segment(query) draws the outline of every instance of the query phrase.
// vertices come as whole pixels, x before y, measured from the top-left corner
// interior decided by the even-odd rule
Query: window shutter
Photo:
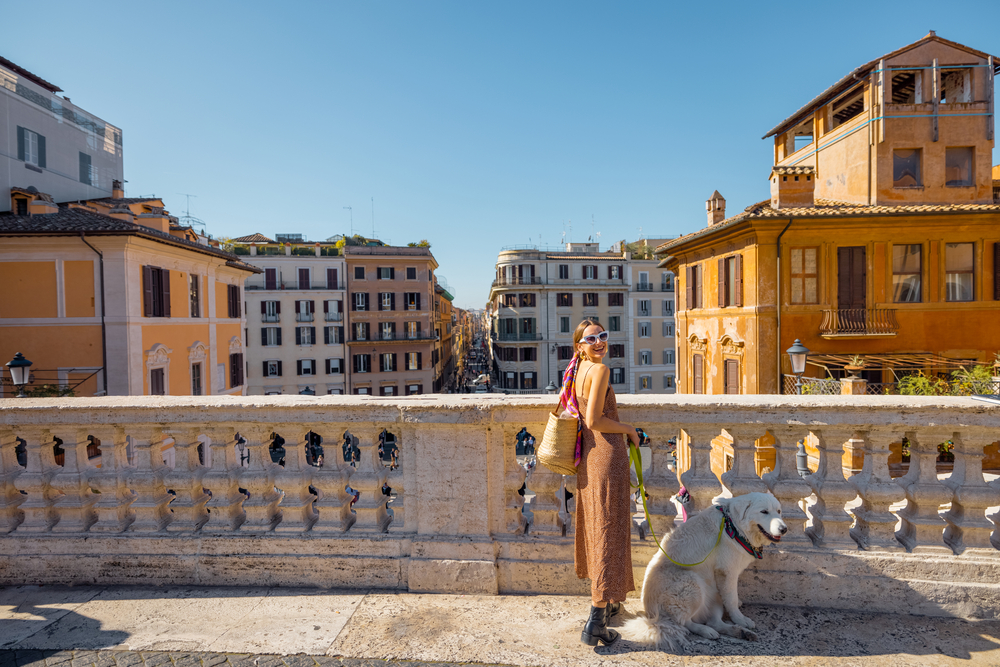
[[[421,338],[421,332],[422,328],[421,323],[420,321],[416,322],[416,326],[417,338]]]
[[[297,375],[301,376],[302,374],[302,360],[298,360],[296,361],[297,371]]]
[[[278,372],[277,374],[279,377],[282,376],[282,361],[279,360],[277,363],[278,363]]]
[[[383,308],[382,293],[379,293],[377,298],[378,304],[378,310],[382,312]]]
[[[692,355],[693,379],[693,393],[698,394],[703,394],[703,357],[699,354]]]
[[[39,134],[37,135],[38,153],[38,166],[42,168],[46,168],[46,140],[44,136]]]
[[[317,327],[314,326],[310,327],[310,339],[312,343],[315,343],[316,339],[316,328]]]
[[[704,265],[697,265],[694,269],[694,300],[697,308],[703,308],[703,295]]]
[[[25,130],[22,126],[17,126],[17,150],[18,160],[25,161]]]
[[[370,306],[369,293],[364,293],[363,298],[364,308],[366,311],[370,311]]]
[[[390,330],[392,334],[392,337],[395,338],[396,336],[396,323],[394,322],[390,322]]]
[[[327,270],[327,285],[328,289],[337,289],[337,269],[329,268]]]
[[[315,312],[315,304],[314,300],[310,300],[309,302],[308,300],[308,313],[310,314],[314,314]]]
[[[300,345],[302,344],[301,339],[301,330],[300,326],[295,328],[296,340],[296,345]]]
[[[1000,300],[1000,242],[994,242],[994,300]]]
[[[359,355],[353,355],[352,360],[352,364],[353,372],[357,373],[358,371],[359,373]]]
[[[356,312],[357,308],[357,302],[356,293],[351,293],[350,300],[351,298],[351,310]]]
[[[329,301],[324,300],[323,304],[323,312],[328,314],[329,310]]]
[[[735,301],[734,305],[738,307],[743,307],[743,268],[742,255],[736,255],[734,259],[735,263],[735,286],[734,293]]]
[[[268,377],[268,362],[263,360],[262,365],[262,376],[264,377]]]
[[[418,293],[416,293],[416,310],[421,310],[421,295],[418,291]]]
[[[282,332],[281,328],[277,328],[276,331],[276,341],[277,345],[281,345],[282,343]]]
[[[718,261],[718,279],[717,283],[718,295],[718,304],[719,308],[725,308],[727,305],[727,283],[728,283],[725,264],[725,259],[721,258]]]
[[[343,343],[344,339],[344,326],[337,326],[336,329],[337,334],[337,338],[336,343]]]
[[[689,266],[685,268],[685,307],[688,311],[693,308],[693,282],[692,277],[693,271],[693,267]]]
[[[89,155],[79,151],[79,181],[84,184],[91,185],[90,173],[91,159]]]
[[[395,277],[394,267],[390,267],[390,279],[394,281]]]
[[[337,308],[337,312],[342,314],[343,310],[343,304],[342,300],[338,300],[337,302],[336,300]]]
[[[325,362],[325,372],[328,376],[331,372],[331,366],[330,359],[326,359]]]
[[[260,306],[260,310],[262,315],[266,315],[266,303],[265,301],[261,301]]]
[[[324,344],[328,345],[331,344],[330,337],[330,327],[324,327]]]
[[[607,278],[611,280],[613,272],[611,265],[607,265]]]
[[[280,314],[281,312],[281,303],[282,302],[278,301],[276,303],[276,314]]]
[[[163,307],[163,317],[171,317],[170,290],[170,273],[169,269],[161,269],[161,278]]]
[[[395,293],[391,293],[390,296],[390,310],[395,311]]]
[[[143,301],[143,312],[145,317],[153,317],[153,302],[152,279],[152,267],[146,266],[142,267],[143,292],[144,296]],[[23,128],[17,128],[20,130]]]
[[[267,328],[262,327],[261,330],[261,345],[263,346],[267,344]]]
[[[394,373],[397,369],[397,354],[392,352],[391,357],[391,368]]]
[[[422,370],[422,352],[417,352],[417,370]]]

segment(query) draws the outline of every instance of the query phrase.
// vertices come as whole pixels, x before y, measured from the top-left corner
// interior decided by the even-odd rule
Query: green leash
[[[686,564],[680,563],[671,558],[662,547],[653,530],[646,502],[646,495],[644,487],[642,468],[641,454],[638,449],[630,441],[629,446],[629,457],[631,462],[634,466],[638,483],[638,487],[647,524],[649,528],[649,532],[660,550],[666,558],[676,565],[683,567],[694,567],[704,562],[715,550],[719,546],[725,524],[725,520],[721,521],[719,532],[715,545],[702,560],[692,564]]]

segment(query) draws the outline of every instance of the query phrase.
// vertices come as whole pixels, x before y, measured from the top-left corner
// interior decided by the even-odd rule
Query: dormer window
[[[23,198],[15,198],[15,214],[19,216],[28,216],[28,200]]]

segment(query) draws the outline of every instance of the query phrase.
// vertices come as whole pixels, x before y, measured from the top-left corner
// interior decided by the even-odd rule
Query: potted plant
[[[848,364],[843,368],[850,373],[851,378],[857,378],[857,371],[862,370],[865,366],[865,362],[864,357],[857,355],[853,355],[850,359]]]

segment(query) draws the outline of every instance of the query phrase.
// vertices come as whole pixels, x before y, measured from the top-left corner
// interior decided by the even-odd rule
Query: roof
[[[781,175],[786,175],[815,174],[816,172],[815,168],[811,166],[774,166],[772,169],[772,174]]]
[[[37,85],[53,93],[63,92],[61,88],[24,69],[3,57],[0,57],[0,65],[31,81]]]
[[[128,205],[153,201],[163,201],[158,197],[153,196],[149,197],[117,198],[109,197],[87,200],[92,202],[107,206]]]
[[[865,76],[871,73],[878,65],[879,61],[891,58],[931,41],[935,41],[976,55],[983,58],[989,58],[988,54],[966,46],[937,36],[932,30],[928,35],[913,43],[868,62],[852,71],[765,134],[763,139],[779,134],[795,124],[802,116],[824,105],[859,82]],[[994,56],[995,72],[1000,73],[1000,58]]]
[[[622,255],[613,253],[607,254],[578,254],[563,253],[551,254],[546,254],[545,259],[560,260],[558,259],[581,260],[610,261],[623,261]]]
[[[255,233],[250,235],[231,239],[232,242],[241,243],[275,243],[275,241],[259,233]]]
[[[975,213],[994,213],[1000,215],[1000,204],[930,204],[908,205],[864,205],[816,198],[814,206],[776,209],[770,206],[770,199],[749,206],[742,212],[718,223],[662,244],[655,249],[655,254],[661,254],[700,238],[711,235],[741,223],[756,220],[800,218],[835,218],[889,216],[900,216]]]
[[[58,236],[75,235],[83,233],[94,235],[134,235],[170,245],[183,247],[200,253],[214,256],[227,260],[225,265],[256,273],[262,273],[261,269],[245,263],[233,254],[165,233],[143,225],[111,217],[89,208],[67,205],[59,205],[58,212],[50,214],[29,216],[20,216],[7,213],[0,213],[0,236]]]

